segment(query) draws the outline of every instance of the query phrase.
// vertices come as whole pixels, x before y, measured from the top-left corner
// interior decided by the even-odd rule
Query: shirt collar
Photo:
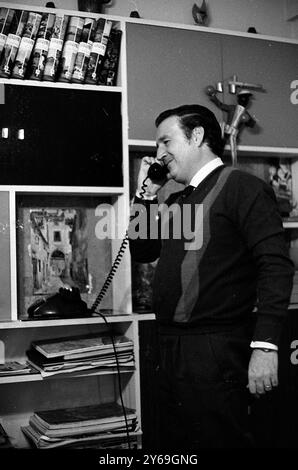
[[[192,186],[196,187],[214,170],[218,167],[223,165],[224,164],[220,157],[219,159],[219,157],[213,159],[202,167],[198,172],[194,175],[189,184]]]

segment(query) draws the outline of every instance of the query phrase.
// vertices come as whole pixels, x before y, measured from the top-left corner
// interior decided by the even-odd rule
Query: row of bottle
[[[1,21],[0,34],[0,77],[25,78],[36,80],[45,80],[97,84],[99,71],[104,57],[112,26],[112,22],[103,18],[95,19],[72,16],[61,14],[43,13],[43,14],[21,10],[16,10],[1,8],[0,17],[6,14],[6,21]]]

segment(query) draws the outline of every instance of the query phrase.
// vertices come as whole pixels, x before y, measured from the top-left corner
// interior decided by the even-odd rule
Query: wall
[[[210,12],[210,27],[246,32],[249,26],[254,26],[258,33],[275,36],[293,38],[298,38],[298,20],[290,22],[286,21],[288,4],[286,0],[207,0],[207,4]],[[129,16],[130,12],[135,9],[134,3],[137,5],[140,16],[145,19],[157,20],[188,24],[194,24],[191,11],[193,4],[201,5],[202,0],[154,0],[111,0],[111,5],[105,8],[105,13],[123,16]],[[77,0],[54,0],[56,8],[77,9]],[[20,0],[15,3],[45,6],[47,0]]]

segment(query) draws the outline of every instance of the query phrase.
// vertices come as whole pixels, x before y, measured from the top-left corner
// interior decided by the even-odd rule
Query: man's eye
[[[169,145],[167,144],[171,141],[169,140],[165,140],[164,143],[165,145]]]

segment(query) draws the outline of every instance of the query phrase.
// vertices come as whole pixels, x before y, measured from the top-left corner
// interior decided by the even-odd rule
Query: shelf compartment
[[[117,197],[115,197],[56,194],[46,195],[16,194],[16,241],[17,251],[16,262],[18,309],[18,315],[20,320],[27,320],[27,310],[29,306],[40,299],[49,297],[57,293],[60,287],[66,285],[79,288],[82,300],[87,303],[87,308],[91,307],[104,283],[113,261],[115,248],[122,236],[121,228],[117,222],[120,216]],[[99,308],[121,311],[120,304],[124,302],[124,284],[117,284],[118,289],[108,289]],[[109,232],[112,222],[113,220],[113,231]]]
[[[0,118],[0,128],[8,128],[8,139],[0,138],[0,186],[7,185],[23,186],[28,189],[42,186],[51,191],[50,187],[82,188],[89,187],[123,188],[122,161],[122,126],[121,115],[122,97],[120,93],[109,93],[105,91],[77,90],[56,87],[30,86],[6,84],[5,89],[5,99]],[[23,129],[24,139],[17,138],[19,129]]]
[[[103,403],[107,403],[111,401],[116,401],[120,402],[120,398],[118,386],[117,374],[85,376],[75,381],[75,390],[72,376],[59,381],[51,379],[29,382],[10,383],[4,384],[0,387],[0,414],[2,423],[4,428],[10,437],[12,445],[16,447],[28,447],[28,443],[23,434],[20,427],[28,425],[30,417],[36,411],[47,409],[72,407]],[[122,394],[125,406],[136,408],[133,399],[134,391],[132,390],[133,378],[133,373],[124,373],[120,375],[121,381]],[[31,391],[34,384],[34,393]],[[137,420],[140,422],[139,415]],[[86,388],[88,392],[86,395]]]

